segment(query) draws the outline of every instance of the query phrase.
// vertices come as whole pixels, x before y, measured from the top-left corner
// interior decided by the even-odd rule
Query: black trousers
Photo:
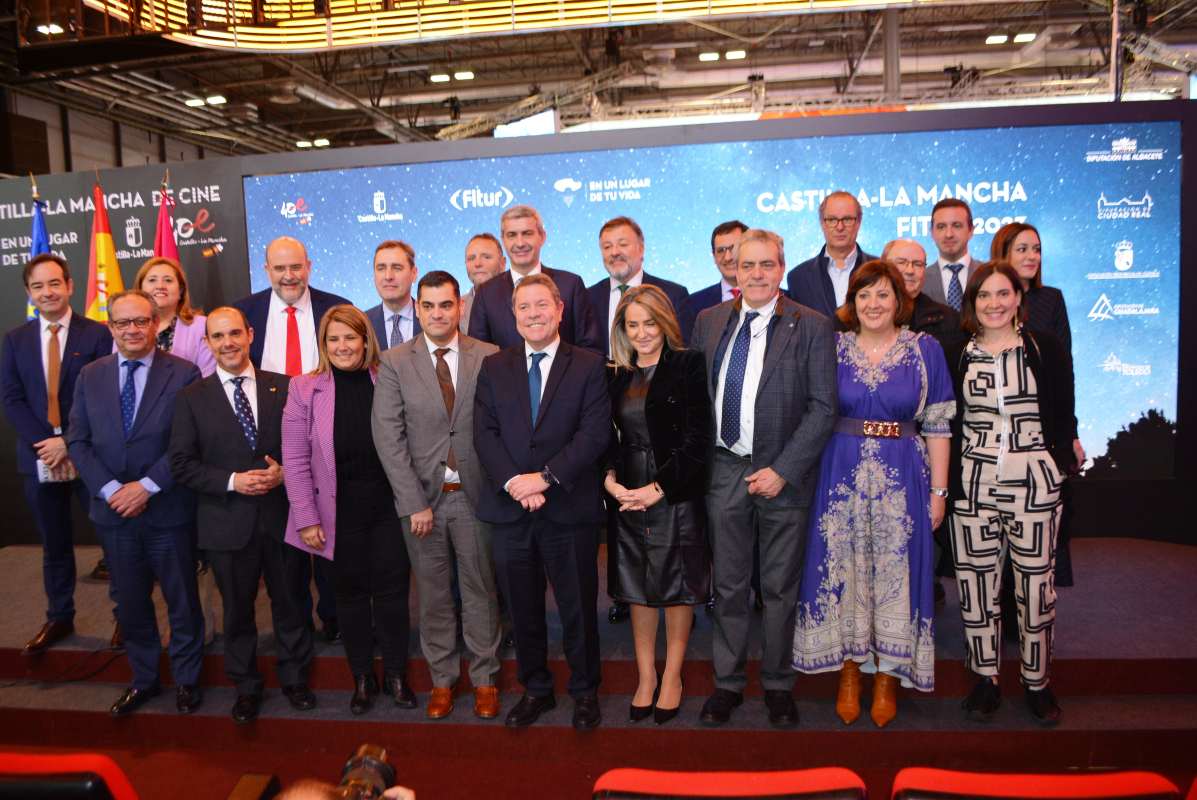
[[[533,513],[519,523],[490,525],[497,576],[510,612],[515,636],[518,678],[528,694],[538,696],[554,694],[553,680],[547,664],[546,580],[552,586],[562,623],[564,652],[570,671],[568,690],[574,697],[595,694],[601,679],[597,619],[597,524],[565,525],[551,522]]]
[[[222,600],[226,675],[236,686],[239,694],[262,694],[263,678],[257,666],[258,631],[255,616],[255,605],[260,581],[263,577],[270,600],[272,622],[277,648],[277,673],[282,686],[306,683],[313,654],[312,634],[302,611],[302,593],[307,591],[303,567],[309,556],[259,528],[244,548],[233,551],[206,550]]]
[[[372,673],[375,640],[381,650],[385,673],[402,675],[406,672],[410,632],[409,606],[410,564],[400,521],[389,502],[373,520],[343,525],[339,518],[336,534],[333,567],[338,619],[350,668],[354,676]]]

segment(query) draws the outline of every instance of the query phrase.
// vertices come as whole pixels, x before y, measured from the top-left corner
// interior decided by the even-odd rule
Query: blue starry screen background
[[[928,218],[934,202],[948,195],[969,201],[976,221],[969,252],[986,259],[993,232],[1013,219],[1037,225],[1043,240],[1043,282],[1063,290],[1072,329],[1080,436],[1090,458],[1103,454],[1109,438],[1152,408],[1176,419],[1180,234],[1180,123],[1166,122],[898,133],[652,147],[448,161],[248,177],[244,181],[248,255],[254,292],[270,285],[262,268],[266,243],[280,235],[293,235],[306,243],[313,266],[312,285],[345,296],[364,309],[377,304],[371,269],[374,246],[383,239],[404,239],[416,249],[419,270],[447,269],[469,288],[462,257],[469,236],[486,230],[497,235],[502,208],[526,202],[542,212],[548,236],[541,255],[544,264],[577,272],[589,285],[605,277],[596,236],[603,222],[619,214],[634,217],[646,234],[645,270],[698,290],[719,279],[710,255],[710,230],[732,217],[784,236],[788,268],[812,257],[823,243],[816,208],[825,193],[842,188],[856,194],[864,208],[859,243],[868,252],[879,253],[888,240],[900,236],[918,239],[935,259]]]

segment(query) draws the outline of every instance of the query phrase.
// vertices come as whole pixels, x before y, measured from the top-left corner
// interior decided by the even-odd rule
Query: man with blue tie
[[[604,359],[595,353],[570,344],[557,332],[565,309],[556,283],[546,275],[524,277],[512,297],[514,317],[522,342],[485,358],[477,380],[474,414],[474,446],[485,474],[476,516],[488,526],[499,580],[514,625],[518,675],[526,693],[505,719],[509,727],[532,725],[542,713],[555,707],[553,676],[547,666],[546,581],[551,584],[560,614],[565,655],[570,671],[568,690],[574,699],[573,726],[580,730],[595,728],[601,719],[597,697],[600,674],[597,622],[597,530],[604,518],[601,495],[601,463],[610,439],[610,404]]]
[[[851,276],[857,268],[876,257],[865,252],[858,246],[857,240],[863,217],[863,210],[857,198],[848,191],[833,191],[823,199],[818,208],[819,222],[826,242],[817,255],[793,268],[787,277],[787,291],[792,300],[831,318],[845,301]]]
[[[695,321],[702,311],[739,297],[740,290],[737,285],[738,271],[736,260],[736,247],[744,231],[748,230],[748,225],[738,220],[731,220],[719,224],[713,229],[710,239],[710,243],[713,260],[721,276],[719,282],[690,295],[685,313],[679,318],[686,343],[690,342]]]
[[[193,537],[195,505],[191,491],[176,483],[170,469],[168,449],[177,393],[202,377],[195,364],[156,349],[157,306],[146,292],[132,290],[114,294],[108,301],[109,327],[119,351],[85,366],[77,381],[68,434],[69,452],[91,496],[90,515],[104,541],[119,602],[118,612],[132,673],[132,684],[110,708],[113,716],[130,714],[160,692],[158,668],[161,646],[152,594],[156,579],[167,605],[171,631],[169,646],[171,668],[176,687],[176,706],[181,713],[191,713],[201,702],[197,684],[202,660],[203,622],[196,581]]]
[[[88,495],[69,456],[65,437],[77,377],[84,366],[112,352],[112,337],[104,325],[73,314],[69,304],[73,287],[67,262],[57,255],[46,253],[33,257],[23,268],[23,279],[30,302],[38,309],[39,317],[6,333],[0,364],[0,384],[5,414],[17,435],[17,468],[23,479],[25,495],[43,544],[43,582],[48,604],[45,624],[23,649],[25,655],[39,654],[73,632],[75,571],[72,525],[72,495],[76,495],[85,511],[88,507]]]
[[[769,722],[780,729],[797,725],[799,715],[791,692],[795,677],[791,656],[797,594],[809,507],[817,478],[816,468],[837,414],[837,366],[832,325],[827,318],[792,301],[779,292],[784,273],[784,241],[772,231],[750,230],[742,235],[736,252],[742,296],[700,314],[693,335],[693,346],[705,354],[717,431],[707,500],[715,598],[713,656],[716,692],[702,706],[701,722],[713,726],[725,724],[744,697],[750,614],[749,590],[754,562],[754,545],[759,545],[759,569],[763,603],[761,676]]]
[[[976,267],[968,251],[968,244],[974,232],[971,210],[965,201],[954,198],[945,198],[934,205],[931,216],[931,235],[939,253],[936,262],[928,267],[928,274],[923,291],[933,300],[948,306],[959,313],[961,309],[964,292]]]
[[[422,331],[416,312],[411,289],[418,275],[414,248],[406,242],[395,240],[388,240],[381,243],[375,248],[373,270],[375,287],[382,302],[366,311],[379,343],[380,350],[385,350],[407,341]]]

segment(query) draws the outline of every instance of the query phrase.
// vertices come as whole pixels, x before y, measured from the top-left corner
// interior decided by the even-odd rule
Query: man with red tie
[[[303,243],[292,237],[284,236],[272,240],[266,248],[265,272],[272,286],[238,301],[232,305],[242,311],[255,334],[249,355],[255,368],[285,374],[292,377],[309,372],[318,364],[317,332],[321,318],[332,306],[351,303],[342,297],[310,287],[311,263]],[[331,641],[339,638],[332,582],[318,559],[316,579],[320,597],[316,610],[323,624],[325,638]],[[306,602],[306,620],[311,620],[310,592],[302,591],[301,596]]]
[[[684,311],[679,318],[683,335],[688,344],[697,316],[701,311],[739,297],[740,290],[737,284],[738,269],[736,259],[736,247],[743,232],[749,228],[746,224],[738,220],[730,220],[719,224],[713,230],[710,238],[712,257],[721,277],[719,282],[690,295]]]

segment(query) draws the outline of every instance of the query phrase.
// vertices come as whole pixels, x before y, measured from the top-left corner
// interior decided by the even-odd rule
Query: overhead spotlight
[[[1037,34],[1033,32],[1023,32],[1016,34],[1013,38],[1013,43],[1018,44],[1023,44],[1032,42],[1037,38]]]
[[[450,81],[450,76],[446,73],[435,73],[430,75],[430,81],[433,83],[444,83]]]
[[[454,79],[461,81],[473,80],[475,76],[473,72],[469,70],[461,70],[463,71],[458,71],[453,74]]]
[[[187,98],[184,102],[187,107],[195,108],[204,106],[206,101],[202,98]]]
[[[61,34],[65,31],[59,24],[55,23],[50,23],[36,26],[36,31],[44,35],[54,35]]]
[[[725,60],[741,60],[746,58],[746,50],[729,50],[724,55]]]
[[[825,44],[825,40],[820,38],[815,38],[817,39],[812,39],[808,42],[808,46],[813,48],[816,47],[821,47]]]
[[[330,140],[326,138],[320,137],[322,138],[317,138],[312,141],[312,145],[316,147],[328,147],[330,144]]]
[[[227,99],[224,95],[217,94],[206,96],[205,101],[208,105],[222,105],[226,103]]]
[[[986,37],[985,42],[986,45],[999,45],[1006,44],[1010,38],[1005,34],[992,34]]]
[[[700,62],[712,62],[720,60],[720,53],[709,51],[700,53],[698,57]]]
[[[309,148],[313,146],[312,142],[308,140],[299,140],[295,142],[295,146],[302,149]]]

